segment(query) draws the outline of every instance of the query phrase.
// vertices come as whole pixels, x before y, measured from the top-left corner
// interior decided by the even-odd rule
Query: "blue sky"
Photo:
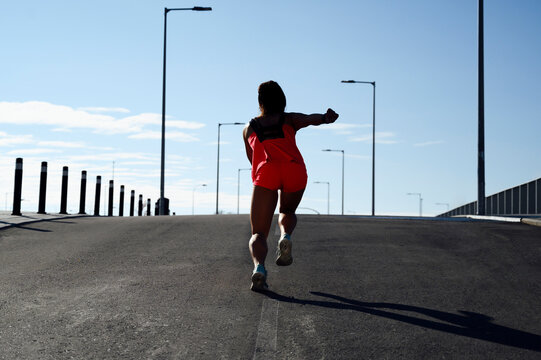
[[[159,196],[160,138],[164,7],[212,6],[213,12],[176,11],[168,13],[167,90],[166,196],[171,198],[171,209],[178,214],[191,214],[193,198],[197,215],[215,212],[217,123],[246,122],[258,114],[257,89],[259,83],[272,79],[281,84],[287,96],[287,110],[309,113],[322,112],[331,107],[341,115],[337,123],[303,130],[296,137],[308,167],[309,183],[299,212],[327,212],[327,187],[313,181],[330,181],[331,214],[341,212],[341,154],[321,152],[327,148],[345,150],[345,214],[369,214],[371,210],[371,180],[372,86],[339,83],[351,79],[376,82],[376,214],[418,215],[418,198],[407,193],[423,193],[423,215],[435,215],[446,210],[445,202],[452,208],[477,199],[477,0],[431,1],[238,1],[104,1],[82,2],[28,0],[24,2],[3,2],[0,6],[0,75],[0,184],[3,208],[11,206],[15,157],[24,157],[23,211],[37,211],[40,161],[49,161],[47,212],[59,212],[61,168],[70,166],[68,210],[78,211],[80,171],[88,170],[87,213],[92,211],[96,175],[101,175],[106,183],[112,178],[114,161],[115,199],[121,183],[154,202]],[[541,2],[535,0],[503,1],[485,1],[485,65],[486,187],[487,195],[540,177],[541,51]],[[237,169],[249,168],[241,138],[241,126],[221,127],[220,210],[237,213]],[[248,213],[251,190],[249,171],[240,172],[240,212]]]

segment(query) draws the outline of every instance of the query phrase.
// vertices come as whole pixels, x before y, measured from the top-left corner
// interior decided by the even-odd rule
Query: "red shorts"
[[[260,167],[253,178],[253,184],[259,186],[272,190],[277,190],[279,189],[285,192],[296,192],[305,189],[307,182],[307,173],[304,164],[299,164],[295,162],[267,162]]]

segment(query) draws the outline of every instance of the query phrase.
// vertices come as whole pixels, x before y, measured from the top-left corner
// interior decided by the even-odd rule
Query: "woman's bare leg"
[[[293,193],[280,192],[280,207],[279,224],[281,232],[281,236],[278,245],[278,251],[276,261],[275,261],[278,266],[288,266],[293,262],[292,251],[292,244],[290,236],[295,228],[297,223],[297,218],[295,212],[302,198],[304,189]]]
[[[304,191],[304,189],[296,192],[291,193],[287,193],[282,191],[280,193],[279,221],[278,221],[281,232],[281,235],[287,234],[291,235],[296,226],[297,222],[297,218],[295,212],[302,198]]]
[[[270,190],[259,186],[254,186],[252,198],[250,218],[252,231],[252,236],[249,242],[249,248],[255,267],[259,264],[264,265],[268,250],[267,239],[278,197],[277,191]]]

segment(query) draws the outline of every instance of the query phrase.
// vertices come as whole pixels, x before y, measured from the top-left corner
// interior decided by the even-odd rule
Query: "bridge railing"
[[[485,203],[486,215],[503,216],[522,216],[541,215],[541,178],[514,187],[489,196],[485,198]],[[451,210],[442,214],[437,217],[445,217],[471,215],[477,215],[477,200]]]

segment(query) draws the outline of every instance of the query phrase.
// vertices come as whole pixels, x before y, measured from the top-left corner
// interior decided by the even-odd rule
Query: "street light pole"
[[[421,196],[422,196],[421,193],[409,193],[406,195],[418,195],[419,197],[419,203],[420,209],[419,207],[420,215],[418,216],[422,217],[422,200],[423,200]]]
[[[344,170],[345,160],[344,162],[345,156],[345,151],[343,150],[339,150],[325,149],[321,151],[330,152],[341,152],[342,154],[342,205],[341,214],[344,215]]]
[[[342,79],[342,83],[352,83],[371,84],[373,87],[373,127],[372,125],[373,130],[372,159],[372,216],[375,216],[375,115],[376,107],[375,103],[376,93],[376,82],[374,81],[371,82],[367,81],[343,80]]]
[[[326,182],[316,181],[313,183],[318,184],[327,184],[328,190],[328,197],[327,195],[328,201],[327,200],[328,205],[327,207],[328,209],[328,215],[330,215],[330,182]]]
[[[205,187],[208,185],[206,184],[201,184],[197,186],[196,185],[193,189],[192,198],[192,215],[194,215],[194,210],[195,196],[195,192],[197,188],[201,186],[201,187]]]
[[[240,208],[240,172],[243,171],[251,170],[251,168],[245,168],[243,169],[238,169],[238,183],[237,200],[237,215],[239,214]]]
[[[478,3],[478,60],[478,203],[478,215],[485,215],[485,153],[484,122],[484,41],[483,0],[479,0]]]
[[[217,155],[217,171],[216,192],[216,215],[220,214],[219,213],[219,172],[220,152],[220,130],[222,125],[244,125],[244,123],[236,122],[232,123],[218,123],[218,134]]]
[[[193,7],[191,8],[171,8],[173,9],[164,8],[164,39],[163,62],[163,73],[162,96],[162,113],[161,156],[160,186],[160,198],[159,215],[165,215],[164,184],[165,160],[165,130],[166,96],[166,55],[167,33],[167,15],[169,11],[187,10],[196,11],[210,11],[213,9],[210,7]]]

